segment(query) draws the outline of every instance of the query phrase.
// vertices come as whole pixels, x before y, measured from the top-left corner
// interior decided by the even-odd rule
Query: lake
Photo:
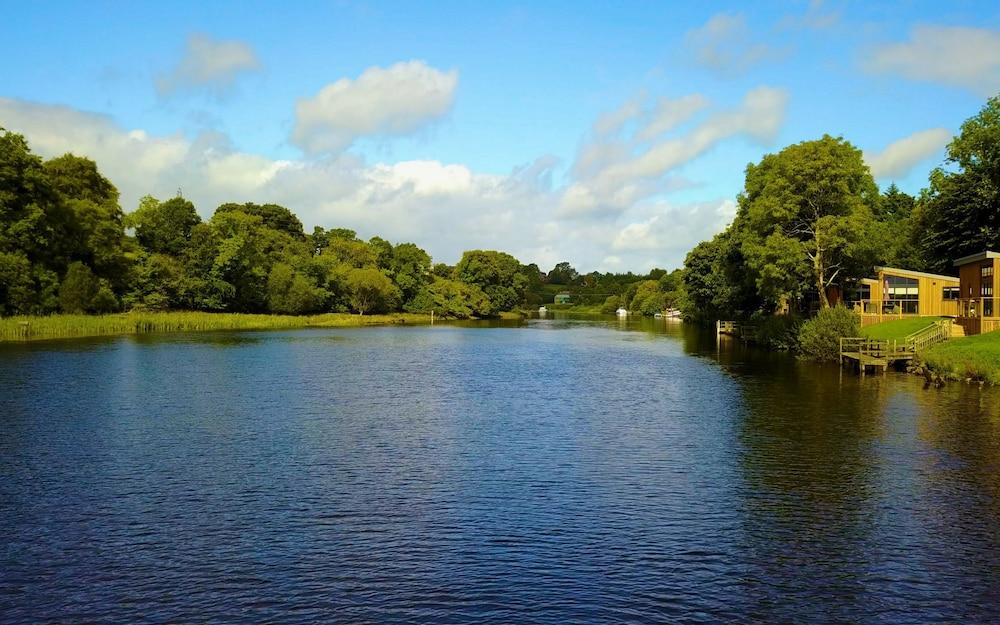
[[[757,350],[672,322],[554,319],[522,323],[142,336],[0,346],[0,622],[7,623],[643,623],[861,623],[1000,622],[1000,391],[956,384],[925,390],[921,378],[897,374],[867,378]]]

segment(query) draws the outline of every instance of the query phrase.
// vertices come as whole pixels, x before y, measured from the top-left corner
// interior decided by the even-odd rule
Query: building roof
[[[988,250],[986,251],[960,258],[953,261],[954,266],[961,266],[970,263],[990,259],[1000,258],[1000,253]]]
[[[959,277],[936,274],[882,266],[875,266],[875,271],[910,277],[922,277],[954,282],[959,282]]]

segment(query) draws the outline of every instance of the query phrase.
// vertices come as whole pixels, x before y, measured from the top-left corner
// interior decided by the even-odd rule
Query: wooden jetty
[[[845,337],[840,339],[840,361],[842,365],[854,367],[863,377],[870,369],[885,374],[889,366],[912,360],[919,352],[928,347],[950,338],[952,334],[952,320],[941,320],[928,327],[899,340],[874,339],[863,337]]]

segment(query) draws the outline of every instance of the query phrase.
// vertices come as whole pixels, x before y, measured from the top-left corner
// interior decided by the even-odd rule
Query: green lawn
[[[993,384],[1000,384],[1000,331],[950,340],[930,348],[924,355],[923,360],[932,369],[957,379],[973,378],[985,380]]]
[[[937,317],[916,317],[893,320],[868,326],[862,329],[862,335],[869,338],[889,340],[901,340],[913,333],[928,327],[940,319]]]

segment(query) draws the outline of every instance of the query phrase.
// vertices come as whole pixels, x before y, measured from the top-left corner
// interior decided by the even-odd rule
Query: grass
[[[888,321],[876,324],[863,328],[861,332],[862,336],[875,339],[892,340],[901,340],[913,333],[930,326],[940,319],[939,317],[913,317]]]
[[[1000,331],[950,340],[931,347],[922,357],[928,367],[953,379],[968,379],[984,380],[992,384],[1000,384]]]
[[[250,330],[289,329],[313,327],[347,327],[404,323],[429,323],[429,316],[424,314],[359,315],[342,313],[307,316],[192,312],[134,312],[108,315],[58,315],[39,317],[19,317],[0,318],[0,342],[22,341],[151,333],[220,330]]]

